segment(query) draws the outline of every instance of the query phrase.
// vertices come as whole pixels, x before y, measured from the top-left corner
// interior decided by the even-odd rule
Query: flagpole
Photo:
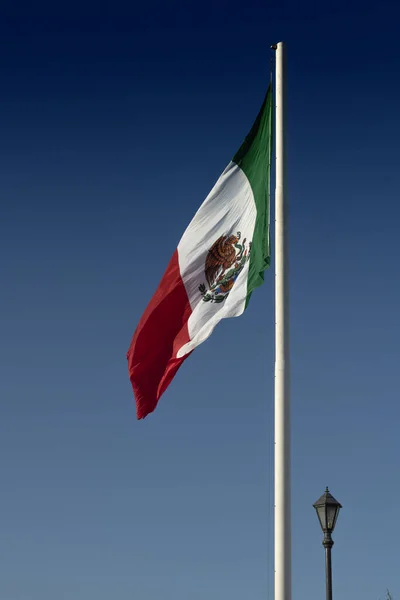
[[[291,483],[290,434],[289,343],[288,269],[288,212],[286,192],[285,133],[286,124],[285,115],[286,75],[285,44],[281,42],[274,47],[276,51],[276,113],[276,178],[275,201],[275,342],[276,346],[275,363],[275,443],[274,466],[275,479],[274,514],[275,540],[274,562],[275,574],[275,600],[291,600]]]

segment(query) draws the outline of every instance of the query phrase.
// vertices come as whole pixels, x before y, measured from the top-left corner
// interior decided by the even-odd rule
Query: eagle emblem
[[[207,286],[203,283],[198,287],[204,302],[211,302],[220,303],[224,301],[229,294],[234,284],[243,268],[250,257],[251,241],[246,247],[246,237],[240,244],[241,232],[239,231],[234,235],[222,235],[216,240],[208,252],[205,263],[205,277]]]

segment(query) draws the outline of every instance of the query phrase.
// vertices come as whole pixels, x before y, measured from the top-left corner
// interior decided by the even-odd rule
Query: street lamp
[[[342,507],[340,503],[331,495],[327,486],[325,492],[314,504],[321,527],[324,534],[323,545],[326,552],[326,600],[332,600],[332,575],[331,554],[331,550],[334,543],[332,539],[331,534],[335,527],[339,512]]]

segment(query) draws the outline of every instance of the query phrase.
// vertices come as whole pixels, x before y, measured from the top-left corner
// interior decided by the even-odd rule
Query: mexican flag
[[[221,319],[240,316],[247,307],[252,291],[263,282],[265,269],[269,264],[269,196],[272,138],[272,90],[270,86],[261,109],[251,130],[241,147],[221,175],[185,231],[154,294],[141,319],[135,332],[127,355],[130,380],[135,394],[138,420],[152,412],[181,365],[196,347],[207,339]]]

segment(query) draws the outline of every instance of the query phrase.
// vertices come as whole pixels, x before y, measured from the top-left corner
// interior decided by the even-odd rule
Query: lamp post
[[[331,535],[335,527],[339,512],[342,507],[340,503],[331,495],[327,486],[325,492],[313,505],[316,510],[321,527],[324,534],[323,545],[325,549],[326,559],[326,600],[332,600],[332,576],[331,553],[332,546],[334,545]]]

